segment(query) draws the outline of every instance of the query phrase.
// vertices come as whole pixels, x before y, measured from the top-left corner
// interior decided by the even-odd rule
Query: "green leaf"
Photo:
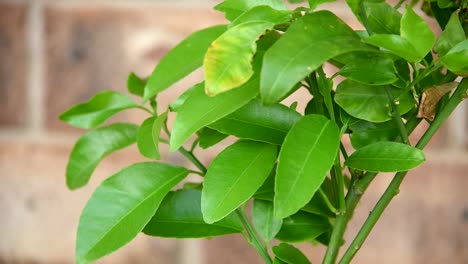
[[[146,157],[151,159],[155,159],[160,160],[159,145],[160,131],[167,117],[167,112],[165,112],[157,117],[151,117],[145,120],[138,130],[137,139],[137,145],[139,150],[142,155]]]
[[[101,124],[113,115],[126,109],[137,107],[137,104],[124,94],[113,91],[104,91],[97,94],[87,102],[75,106],[66,111],[59,116],[59,119],[73,126],[86,129],[93,128]]]
[[[258,233],[267,243],[273,239],[279,231],[282,225],[282,219],[275,218],[273,214],[273,203],[267,201],[255,199],[253,203],[252,217],[252,221],[255,229]]]
[[[465,34],[462,26],[459,19],[459,12],[454,12],[451,16],[449,21],[446,26],[444,30],[438,39],[434,47],[434,51],[440,56],[447,54],[451,49],[459,43],[465,40]]]
[[[225,13],[226,18],[230,21],[234,20],[245,12],[257,6],[269,6],[275,9],[280,10],[288,10],[284,3],[280,0],[227,0],[214,7],[214,9]]]
[[[272,250],[276,257],[278,258],[284,262],[290,264],[309,264],[311,263],[307,258],[300,250],[289,244],[283,243],[273,247]]]
[[[274,264],[289,264],[285,262],[284,262],[281,260],[277,258],[274,258],[273,263]]]
[[[198,86],[203,85],[205,84],[201,83],[198,83],[200,84],[197,84],[184,91],[176,100],[169,105],[170,110],[173,112],[177,112],[191,94]]]
[[[128,77],[127,82],[127,88],[129,93],[139,96],[143,96],[144,92],[144,88],[146,84],[146,81],[137,76],[135,73],[131,72]]]
[[[171,188],[179,182],[189,173],[187,169],[160,163],[137,163],[120,171],[103,182],[95,191],[83,210],[78,228],[76,250],[77,263],[87,263],[109,254],[132,240],[144,228],[156,211],[160,203]]]
[[[206,149],[216,144],[225,139],[229,135],[223,134],[213,129],[206,127],[201,129],[198,133],[199,139],[199,146],[204,149]]]
[[[397,81],[398,79],[395,73],[395,67],[392,60],[389,58],[373,56],[369,56],[365,57],[360,57],[350,63],[347,64],[338,72],[343,76],[351,80],[367,84],[374,85],[378,85],[391,84]]]
[[[356,50],[368,50],[367,46],[361,42],[360,38],[355,32],[336,16],[330,12],[326,11],[319,11],[303,16],[292,23],[288,30],[265,54],[261,71],[261,81],[260,81],[262,100],[264,104],[271,104],[280,101],[291,92],[296,84],[309,74],[328,60],[338,55]]]
[[[379,142],[363,147],[357,150],[346,160],[345,165],[358,170],[374,172],[387,172],[406,171],[416,167],[423,163],[425,159],[424,153],[418,149],[405,144],[394,142]]]
[[[391,120],[386,122],[380,123],[374,123],[361,120],[351,125],[350,128],[352,132],[350,135],[350,139],[353,147],[357,149],[361,148],[367,145],[381,141],[391,141],[395,139],[399,134],[397,125]]]
[[[267,21],[272,23],[276,25],[288,22],[292,19],[292,15],[290,11],[273,9],[272,7],[264,5],[260,6],[257,6],[245,12],[233,21],[230,26],[231,27],[250,21]]]
[[[406,7],[406,11],[403,15],[401,21],[400,36],[407,40],[408,40],[415,49],[420,58],[424,58],[430,51],[435,41],[435,37],[434,34],[423,19],[416,14],[408,4]]]
[[[200,129],[228,115],[246,104],[258,94],[258,79],[256,78],[251,80],[241,87],[214,97],[207,96],[204,91],[204,84],[198,84],[190,94],[186,101],[178,110],[177,115],[172,128],[172,135],[170,141],[170,150],[175,151],[193,134]]]
[[[114,124],[105,127],[90,131],[80,137],[72,149],[66,170],[66,180],[68,188],[72,189],[76,189],[86,185],[95,169],[100,161],[109,154],[135,143],[137,135],[138,126],[131,124]]]
[[[352,80],[345,80],[337,86],[337,90],[334,99],[337,104],[350,115],[354,117],[372,122],[383,122],[391,120],[391,109],[389,105],[389,99],[384,87],[380,86],[371,86],[351,81]],[[409,92],[402,94],[400,89],[391,87],[391,92],[396,99],[399,107],[400,114],[405,114],[413,108],[415,104],[414,100]]]
[[[296,212],[309,202],[324,180],[333,163],[336,156],[340,140],[339,130],[336,124],[321,115],[308,115],[299,120],[291,129],[287,135],[284,142],[279,155],[275,185],[275,195],[274,200],[275,212],[275,216],[279,218],[284,218]]]
[[[464,40],[458,44],[453,47],[447,54],[440,58],[441,62],[451,71],[457,73],[457,72],[461,72],[463,71],[468,72],[468,40]]]
[[[254,194],[264,182],[268,176],[275,163],[277,152],[276,146],[260,142],[246,141],[238,141],[221,152],[212,162],[205,177],[202,195],[201,206],[205,222],[212,223],[217,221],[223,218],[251,198]]]
[[[291,216],[283,219],[283,224],[279,232],[276,237],[280,241],[296,243],[297,242],[305,242],[310,241],[314,239],[320,235],[327,232],[331,229],[331,225],[326,217],[315,215],[301,211]]]
[[[420,52],[417,51],[409,41],[397,35],[385,34],[375,34],[364,40],[367,43],[384,48],[390,51],[396,55],[401,57],[411,62],[415,62],[420,60],[425,56],[420,56]]]
[[[240,24],[229,29],[211,44],[205,56],[203,64],[205,81],[205,91],[207,95],[214,96],[240,86],[249,80],[253,76],[254,72],[252,62],[256,49],[256,41],[265,31],[273,28],[274,24],[267,21],[251,21]]]
[[[368,20],[369,25],[373,32],[379,34],[400,34],[400,27],[401,13],[385,2],[376,3],[365,1],[364,4]]]
[[[149,78],[145,88],[144,96],[144,100],[148,100],[166,89],[198,68],[202,65],[204,56],[212,42],[219,37],[222,33],[226,31],[227,26],[223,25],[218,25],[198,31],[192,34],[180,43],[162,58]]]
[[[275,104],[268,106],[263,106],[259,100],[255,99],[246,105],[229,115],[216,122],[209,125],[209,127],[225,134],[233,135],[239,138],[265,142],[280,145],[283,141],[290,128],[301,118],[301,115],[297,112],[281,104]]]
[[[324,3],[330,2],[334,2],[337,0],[308,0],[310,10],[314,10],[320,5]]]
[[[145,234],[153,236],[179,238],[190,238],[211,237],[235,233],[240,233],[243,229],[242,225],[235,215],[229,215],[225,218],[213,224],[208,224],[204,222],[201,210],[201,191],[190,189],[180,190],[175,192],[171,192],[165,197],[156,213],[151,220],[145,227],[143,231]]]

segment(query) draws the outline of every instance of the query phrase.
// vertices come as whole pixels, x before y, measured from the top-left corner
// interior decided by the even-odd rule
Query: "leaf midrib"
[[[147,202],[151,198],[158,193],[161,189],[165,188],[173,183],[173,181],[177,181],[178,178],[182,175],[188,172],[184,171],[183,171],[172,177],[174,178],[170,180],[165,184],[161,185],[152,192],[145,198],[140,202],[138,203],[130,210],[116,221],[115,224],[110,227],[93,246],[88,249],[82,257],[86,257],[89,252],[91,251],[104,240],[109,233],[113,231],[113,229],[121,223],[123,219],[127,218],[130,214],[134,212],[136,208],[140,207],[143,204]],[[149,222],[151,218],[147,221]]]

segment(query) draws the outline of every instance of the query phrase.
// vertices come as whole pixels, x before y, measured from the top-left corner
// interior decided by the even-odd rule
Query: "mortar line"
[[[27,58],[27,85],[26,89],[27,111],[27,132],[30,136],[38,138],[43,131],[45,118],[44,117],[44,105],[43,101],[44,97],[43,70],[43,15],[43,5],[42,0],[27,0],[28,6],[26,27],[27,34],[26,38]]]

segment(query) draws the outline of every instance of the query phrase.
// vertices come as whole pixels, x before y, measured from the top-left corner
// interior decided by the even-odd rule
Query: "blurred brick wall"
[[[211,25],[225,22],[222,15],[210,9],[218,1],[122,0],[49,0],[0,0],[0,252],[0,263],[73,263],[75,234],[80,212],[91,193],[103,178],[134,162],[141,160],[135,148],[130,148],[107,157],[98,168],[89,186],[74,192],[67,191],[64,181],[64,173],[69,151],[81,131],[68,127],[57,120],[57,115],[72,105],[84,101],[102,89],[125,90],[127,74],[132,71],[144,76],[149,74],[157,62],[169,49],[192,31]],[[408,176],[401,189],[401,193],[391,205],[357,257],[355,263],[468,263],[468,157],[466,135],[466,102],[427,149],[427,162]],[[239,235],[207,240],[193,240],[179,241],[141,236],[127,246],[99,262],[102,263],[164,263],[173,264],[261,263],[261,259],[246,244]],[[378,178],[364,198],[347,235],[350,239],[390,180],[390,175],[383,175]],[[182,81],[162,97],[168,103],[200,76],[199,72]],[[305,244],[301,246],[315,263],[319,263],[325,248]],[[144,116],[137,111],[119,114],[117,119],[135,122],[143,121]],[[345,20],[353,21],[351,14],[345,10],[343,3],[329,5]],[[166,153],[165,159],[178,163],[185,163],[179,155]],[[215,153],[211,151],[202,158],[207,164]]]

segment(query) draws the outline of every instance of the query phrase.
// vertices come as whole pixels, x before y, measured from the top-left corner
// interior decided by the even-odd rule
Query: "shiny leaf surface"
[[[251,100],[258,94],[258,79],[253,79],[241,87],[214,97],[207,96],[204,91],[204,85],[203,83],[196,86],[194,90],[190,94],[186,101],[178,110],[177,115],[172,128],[172,135],[170,141],[170,147],[171,151],[175,151],[193,134],[200,129],[230,114],[249,102]]]
[[[444,30],[438,39],[434,47],[434,51],[441,56],[445,55],[451,49],[459,43],[465,40],[465,34],[462,26],[459,19],[459,12],[454,12],[451,16],[449,21],[446,26]]]
[[[376,172],[387,172],[406,171],[417,167],[425,161],[424,153],[418,149],[405,144],[394,142],[379,142],[363,147],[357,150],[346,160],[345,165],[358,170]]]
[[[275,144],[281,144],[290,128],[300,119],[301,115],[297,112],[281,104],[275,104],[268,106],[263,106],[259,100],[255,99],[246,105],[229,115],[208,126],[225,134],[233,135],[240,138],[247,139]]]
[[[351,80],[367,84],[374,85],[378,85],[391,84],[397,81],[398,79],[395,73],[395,68],[393,62],[390,58],[380,57],[360,57],[352,62],[345,65],[339,72],[339,74]]]
[[[205,222],[212,223],[220,220],[251,198],[254,194],[264,182],[270,173],[275,163],[277,152],[277,146],[264,143],[249,141],[238,141],[221,152],[212,162],[205,177],[203,186],[201,206]]]
[[[283,219],[283,224],[278,234],[277,233],[276,239],[286,242],[294,242],[292,243],[310,241],[322,234],[329,231],[331,229],[331,225],[326,217],[315,215],[301,211],[291,216]]]
[[[423,19],[416,14],[408,4],[406,7],[406,11],[402,17],[401,22],[400,34],[402,38],[408,40],[417,52],[420,58],[424,58],[431,49],[435,41],[435,37],[434,34]]]
[[[171,192],[165,197],[156,213],[145,227],[143,231],[145,234],[153,236],[179,238],[191,238],[210,237],[242,232],[243,228],[238,218],[234,215],[229,215],[225,218],[212,224],[208,224],[204,222],[201,210],[201,191],[190,189],[180,190],[175,192]]]
[[[350,128],[352,132],[350,135],[352,146],[356,149],[369,145],[376,142],[383,141],[391,141],[395,139],[399,135],[398,128],[395,123],[391,120],[386,122],[380,123],[374,123],[362,120],[358,121],[358,122],[351,125]]]
[[[267,242],[271,241],[276,235],[279,231],[282,225],[282,219],[275,218],[273,214],[273,203],[268,201],[261,200],[255,199],[253,203],[252,216],[252,221],[255,229],[262,238]]]
[[[291,129],[287,135],[284,142],[279,155],[276,179],[275,184],[275,195],[274,200],[275,216],[279,218],[284,218],[296,212],[309,202],[324,180],[333,163],[336,156],[340,141],[339,130],[336,124],[322,116],[318,115],[308,115],[299,120]]]
[[[227,0],[217,5],[214,9],[223,12],[229,21],[233,21],[234,20],[245,12],[257,6],[269,6],[275,9],[280,10],[288,10],[282,0]]]
[[[231,27],[250,21],[266,21],[270,22],[274,24],[280,24],[285,23],[292,19],[291,11],[273,9],[272,7],[265,5],[261,6],[257,6],[245,12],[240,16],[233,21],[230,26]]]
[[[76,189],[86,185],[99,162],[106,156],[111,153],[126,147],[136,142],[138,126],[130,124],[114,124],[109,126],[89,131],[78,139],[71,152],[66,171],[66,182],[69,189]]]
[[[196,32],[189,36],[165,55],[160,61],[149,78],[145,88],[144,99],[147,100],[153,97],[158,93],[163,91],[201,66],[202,66],[204,56],[212,42],[220,36],[228,28],[224,25],[210,27]]]
[[[348,80],[346,80],[338,85],[336,94],[334,98],[335,102],[341,107],[350,115],[354,117],[372,122],[384,122],[391,119],[391,113],[389,105],[389,99],[384,87],[380,86],[371,86],[355,82]],[[400,96],[401,90],[395,88],[391,88],[391,91],[398,102],[400,114],[404,114],[413,108],[415,103],[410,93],[406,93]]]
[[[103,182],[95,191],[83,210],[80,219],[77,236],[76,252],[77,262],[81,263],[93,261],[114,251],[124,245],[137,236],[154,215],[160,203],[169,190],[184,178],[189,173],[186,169],[159,163],[137,163],[120,171]]]
[[[307,258],[300,250],[289,244],[283,243],[273,247],[272,250],[275,255],[275,257],[281,260],[286,263],[291,264],[309,264],[311,263]]]
[[[105,91],[97,94],[95,96],[85,103],[79,104],[62,113],[59,118],[63,121],[73,126],[81,128],[93,128],[101,124],[113,115],[126,109],[137,107],[137,104],[124,94],[113,91]]]
[[[215,145],[223,140],[228,136],[227,134],[223,134],[213,129],[206,127],[205,127],[198,132],[199,140],[199,146],[204,149],[208,148],[214,145]]]
[[[257,47],[256,42],[260,35],[265,33],[265,31],[273,28],[274,23],[266,21],[251,21],[240,24],[229,29],[212,43],[207,52],[203,63],[205,82],[205,91],[207,95],[214,96],[237,87],[245,83],[253,76],[254,72],[252,64],[252,60]]]

